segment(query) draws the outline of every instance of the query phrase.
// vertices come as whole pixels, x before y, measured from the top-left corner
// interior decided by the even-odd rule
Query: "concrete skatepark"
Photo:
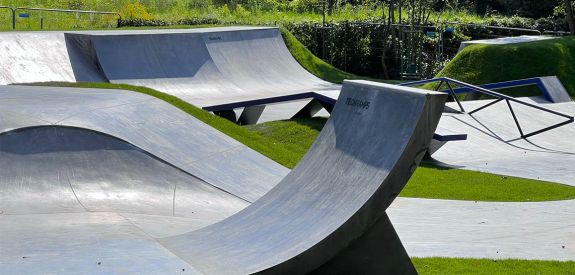
[[[415,272],[407,255],[504,259],[575,260],[573,201],[536,203],[483,203],[399,198],[392,203],[425,153],[436,127],[468,135],[467,141],[449,142],[432,155],[435,160],[449,166],[573,185],[573,143],[567,138],[575,132],[573,123],[525,140],[519,137],[504,105],[493,105],[491,111],[470,115],[442,111],[446,94],[365,82],[348,82],[343,87],[320,80],[300,67],[286,47],[277,28],[234,27],[192,30],[11,33],[0,34],[0,46],[11,50],[0,52],[0,66],[15,69],[1,71],[0,84],[52,81],[79,81],[125,83],[150,87],[176,96],[200,107],[316,93],[337,101],[328,123],[312,149],[292,172],[161,100],[128,91],[17,86],[0,86],[0,160],[2,172],[0,247],[12,252],[0,253],[0,274],[42,273],[47,270],[62,273],[196,273],[215,274],[341,272],[386,273]],[[286,104],[265,106],[268,119],[289,118],[312,100],[299,98]],[[527,126],[537,130],[556,120],[519,107],[516,115],[529,121]],[[537,98],[523,100],[569,114],[575,114],[573,102],[553,104]],[[350,104],[337,98],[352,98],[372,104]],[[471,108],[483,102],[463,102]],[[46,48],[55,49],[50,55],[42,54]],[[175,43],[157,43],[170,38]],[[362,189],[348,183],[361,183]],[[243,116],[241,107],[235,117]]]
[[[25,87],[4,87],[1,101],[11,106],[2,128],[3,194],[2,207],[7,226],[2,226],[2,247],[9,248],[12,253],[2,253],[2,269],[8,273],[58,271],[71,272],[70,268],[87,268],[76,272],[141,272],[152,273],[185,270],[211,274],[269,272],[305,273],[356,269],[369,253],[358,259],[354,250],[366,246],[371,253],[370,241],[385,243],[378,255],[396,259],[380,266],[365,265],[366,272],[415,272],[401,245],[384,212],[403,187],[425,154],[443,108],[446,94],[358,82],[348,82],[341,95],[370,101],[373,107],[365,108],[339,102],[323,133],[305,159],[273,188],[263,184],[233,182],[235,186],[228,188],[217,179],[200,176],[192,169],[179,169],[164,160],[176,160],[181,150],[173,151],[145,146],[150,140],[133,128],[115,127],[129,116],[117,113],[157,113],[146,110],[134,112],[134,108],[165,108],[164,113],[177,116],[177,110],[146,96],[131,99],[127,92]],[[185,120],[172,122],[184,133],[197,131],[201,124],[189,117]],[[406,110],[402,120],[379,120],[380,115],[398,114],[397,107]],[[246,190],[272,189],[252,204],[245,199],[257,195]],[[391,142],[357,143],[358,137],[388,138]],[[91,110],[77,113],[63,106],[62,102],[73,102],[78,99],[77,108]],[[261,169],[265,175],[277,173],[277,164],[270,163]],[[147,118],[125,124],[150,129]],[[52,254],[66,239],[72,240],[62,254]],[[134,257],[134,248],[140,253],[138,265],[124,257]],[[74,254],[74,261],[63,261],[67,251]],[[153,145],[170,146],[161,142],[161,136],[156,136]],[[197,145],[197,136],[185,139],[188,144]],[[218,142],[218,135],[213,129],[209,141]],[[39,99],[48,107],[40,109],[34,107]],[[230,181],[242,172],[230,170]],[[94,232],[100,226],[112,226],[107,230]],[[85,100],[84,92],[99,100]],[[361,128],[350,127],[349,118]],[[385,158],[372,152],[388,152]],[[106,266],[93,265],[97,258]],[[79,253],[97,247],[99,251]],[[387,107],[392,101],[401,105]],[[227,139],[219,134],[220,143]],[[403,149],[386,149],[380,146]]]

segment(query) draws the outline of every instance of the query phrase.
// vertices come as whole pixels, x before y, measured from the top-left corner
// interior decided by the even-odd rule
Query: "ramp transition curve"
[[[7,49],[0,54],[0,77],[0,84],[58,81],[73,82],[77,81],[122,83],[149,87],[178,97],[199,107],[325,90],[339,90],[341,86],[323,81],[302,68],[289,51],[278,28],[260,27],[220,27],[210,28],[171,30],[56,32],[20,32],[0,34],[0,47]]]
[[[211,226],[199,225],[194,215],[225,216],[244,207],[246,202],[145,152],[122,139],[85,129],[52,125],[7,131],[0,136],[0,149],[4,166],[12,168],[0,172],[2,194],[16,193],[11,200],[0,200],[0,209],[21,215],[0,215],[4,226],[0,230],[0,247],[12,249],[10,253],[0,253],[0,271],[5,274],[54,272],[65,273],[93,273],[100,272],[232,274],[263,273],[343,273],[352,271],[363,273],[416,273],[385,213],[386,209],[400,192],[426,152],[442,112],[447,95],[408,88],[356,81],[345,83],[343,91],[331,117],[315,144],[299,165],[268,193],[239,213]]]

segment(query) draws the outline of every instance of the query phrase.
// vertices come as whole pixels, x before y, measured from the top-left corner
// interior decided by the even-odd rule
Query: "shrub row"
[[[401,57],[406,55],[399,50],[399,43],[390,43],[390,39],[398,39],[386,33],[386,25],[380,21],[344,21],[335,23],[329,23],[324,26],[315,22],[284,23],[284,27],[294,34],[312,53],[338,68],[354,74],[376,78],[399,78],[401,70]],[[478,25],[452,25],[447,24],[433,28],[442,32],[448,27],[454,27],[455,31],[444,36],[443,47],[443,58],[436,58],[439,43],[433,38],[426,37],[419,52],[422,56],[423,63],[419,65],[421,72],[426,77],[434,76],[445,60],[452,58],[457,52],[460,42],[464,40],[506,36],[512,36],[531,33],[518,30],[496,29]],[[188,25],[237,24],[241,22],[225,22],[216,18],[187,18],[173,22],[158,20],[146,20],[136,19],[124,20],[120,22],[121,26],[143,27],[149,26]],[[549,30],[558,30],[555,22],[548,22],[542,19],[537,20],[515,17],[509,18],[493,18],[487,24],[495,26],[518,28],[529,28],[538,27],[540,31]],[[384,47],[385,42],[387,46],[384,54]]]

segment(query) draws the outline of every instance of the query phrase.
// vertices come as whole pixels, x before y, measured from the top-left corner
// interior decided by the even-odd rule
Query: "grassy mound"
[[[455,57],[437,76],[442,77],[449,77],[473,84],[481,84],[544,76],[557,75],[573,98],[575,95],[575,51],[575,37],[567,37],[551,40],[505,45],[473,45],[466,48]]]
[[[311,53],[302,43],[298,41],[294,35],[284,28],[281,28],[282,35],[286,44],[286,45],[294,57],[300,64],[303,67],[311,73],[320,78],[326,81],[336,83],[342,83],[346,79],[358,79],[359,77],[336,68]]]
[[[329,82],[341,84],[346,79],[350,80],[357,79],[396,84],[404,81],[399,80],[386,80],[376,79],[355,75],[344,71],[337,68],[317,57],[310,51],[290,32],[286,28],[280,28],[284,40],[290,52],[302,67],[319,78]]]

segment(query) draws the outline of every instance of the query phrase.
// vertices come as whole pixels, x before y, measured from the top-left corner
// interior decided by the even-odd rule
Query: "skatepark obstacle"
[[[65,110],[53,107],[32,117],[33,109],[22,110],[31,101],[26,101],[26,89],[38,89],[36,100],[52,98],[62,88],[67,96],[56,99],[75,102],[74,94],[63,88],[9,87],[20,91],[0,100],[17,106],[2,113],[3,132],[0,136],[0,154],[3,168],[0,172],[1,195],[0,208],[6,215],[0,216],[4,226],[0,230],[0,244],[13,252],[0,254],[0,272],[4,274],[60,272],[108,272],[171,273],[181,270],[191,274],[306,273],[328,274],[352,272],[379,274],[411,274],[416,272],[385,212],[407,182],[426,152],[443,110],[447,94],[362,81],[345,82],[341,97],[321,135],[299,165],[271,190],[246,208],[246,201],[197,177],[174,164],[155,157],[164,149],[146,145],[134,135],[108,129],[94,117],[106,118],[110,110],[126,127],[123,132],[140,127],[120,118],[134,113],[103,104],[84,115],[71,107],[72,117],[55,124],[46,123],[46,119],[71,116],[49,110]],[[109,91],[88,90],[84,96],[108,97]],[[141,96],[136,101],[139,109],[156,102]],[[113,103],[127,96],[119,91]],[[235,190],[253,188],[239,183]],[[127,97],[121,105],[129,107]],[[154,151],[154,156],[142,148]]]

